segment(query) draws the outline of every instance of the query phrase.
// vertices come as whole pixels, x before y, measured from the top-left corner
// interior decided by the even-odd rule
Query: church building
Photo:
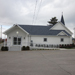
[[[61,44],[72,44],[72,32],[67,28],[69,27],[66,27],[63,16],[62,14],[61,21],[57,23],[54,25],[46,25],[48,26],[40,25],[18,25],[20,24],[14,25],[3,33],[6,35],[7,35],[7,46],[9,47],[9,51],[21,51],[22,46],[29,46],[31,50],[32,49],[37,49],[37,48],[41,49],[42,47],[42,49],[47,48],[52,48],[53,46],[57,46]]]

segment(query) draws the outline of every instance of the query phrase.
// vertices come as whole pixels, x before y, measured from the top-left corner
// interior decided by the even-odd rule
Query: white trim
[[[69,31],[70,31],[71,34],[73,34],[63,23],[59,22],[57,23],[52,27],[48,30],[52,30],[53,27],[59,23]],[[54,29],[53,28],[53,30],[54,30]]]
[[[18,25],[17,26],[26,33],[29,34],[29,33]]]
[[[12,41],[12,45],[14,46],[21,46],[22,44],[22,36],[13,36]],[[14,40],[13,42],[14,37],[21,38],[21,44],[19,45],[18,44],[14,45]]]
[[[8,32],[13,28],[17,26],[18,27],[23,31],[28,34],[30,34],[18,25],[15,25],[13,26],[4,32],[3,33],[3,34],[7,34],[7,32]]]
[[[60,42],[65,42],[64,41],[64,39],[63,36],[61,39],[60,37]],[[63,41],[61,41],[62,38],[63,40]]]
[[[59,33],[56,35],[31,35],[31,37],[34,36],[44,36],[47,37],[45,36],[49,37],[52,36],[50,37],[55,36],[56,38]],[[69,37],[69,36],[68,35],[68,37]]]
[[[61,31],[59,34],[58,32],[57,36],[62,32],[63,33],[64,33],[68,36],[64,31]],[[60,35],[63,36],[65,35]]]

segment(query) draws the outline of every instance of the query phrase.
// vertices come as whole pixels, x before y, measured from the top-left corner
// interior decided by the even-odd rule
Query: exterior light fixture
[[[17,34],[19,34],[18,30],[16,33]]]

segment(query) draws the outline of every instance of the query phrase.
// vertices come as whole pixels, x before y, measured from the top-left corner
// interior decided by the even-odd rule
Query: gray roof
[[[53,25],[49,26],[41,26],[37,25],[39,26],[35,25],[19,25],[19,26],[29,33],[31,35],[56,35],[62,31],[63,31],[69,36],[71,35],[64,30],[50,30],[50,29],[52,26]]]

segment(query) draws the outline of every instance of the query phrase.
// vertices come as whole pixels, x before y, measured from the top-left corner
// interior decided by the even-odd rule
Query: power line
[[[35,15],[37,3],[37,0],[36,1],[34,11],[33,17],[32,24],[34,23]]]
[[[41,6],[42,0],[40,2],[39,8],[37,13],[36,20],[36,22],[39,14],[39,13]]]

